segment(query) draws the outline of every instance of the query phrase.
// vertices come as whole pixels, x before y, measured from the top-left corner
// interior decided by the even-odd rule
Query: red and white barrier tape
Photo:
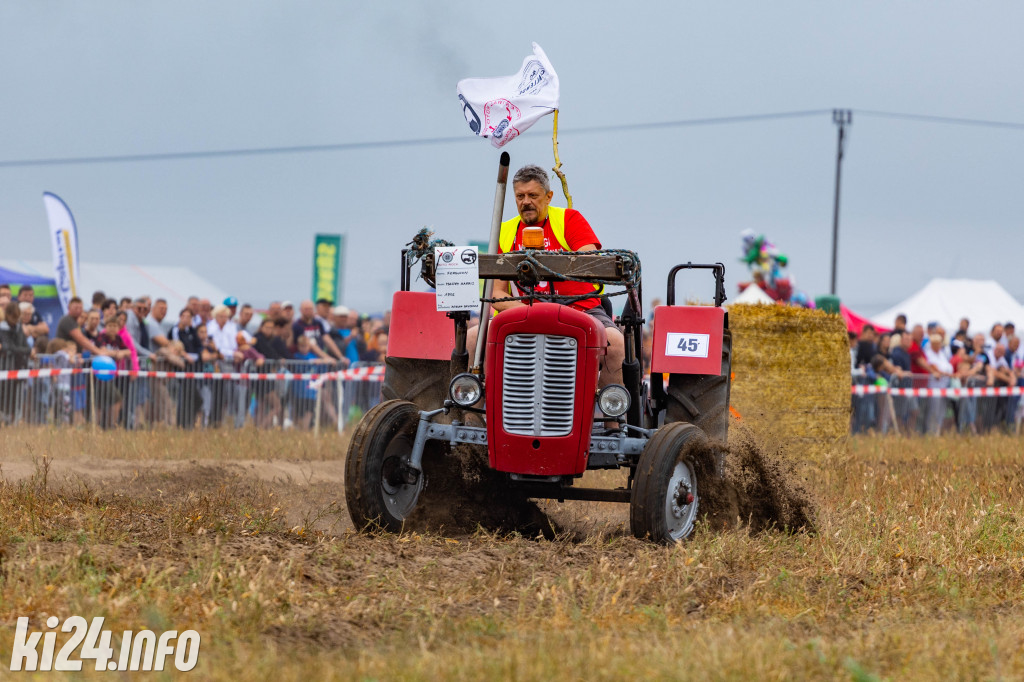
[[[941,397],[1003,397],[1024,395],[1024,387],[988,387],[966,388],[896,388],[887,386],[861,385],[853,385],[851,394],[860,396],[887,393],[894,396]]]
[[[349,369],[320,373],[291,373],[287,372],[269,373],[184,372],[116,370],[116,376],[156,378],[266,381],[268,380],[333,380],[337,379],[381,382],[384,377],[384,366]],[[7,380],[94,373],[92,369],[78,368],[65,368],[61,369],[35,369],[0,371],[0,381]],[[114,371],[96,370],[95,375],[114,375]]]

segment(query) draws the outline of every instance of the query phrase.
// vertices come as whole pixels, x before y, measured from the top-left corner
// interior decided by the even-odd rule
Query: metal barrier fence
[[[153,361],[140,359],[140,370],[94,371],[90,359],[77,358],[73,366],[63,354],[33,357],[24,368],[11,367],[11,362],[0,362],[0,424],[94,425],[98,427],[136,429],[176,427],[182,429],[255,426],[259,428],[302,429],[336,428],[340,432],[379,402],[384,365],[358,363],[348,370],[335,363],[295,360],[234,363],[224,362],[176,365],[164,360]]]
[[[922,374],[892,380],[886,386],[870,384],[865,377],[853,377],[852,397],[851,432],[856,433],[874,432],[885,433],[893,432],[906,435],[952,433],[970,433],[979,434],[1002,430],[1020,435],[1024,418],[1024,379],[1018,380],[1018,386],[987,386],[984,377],[972,377],[962,384],[957,379],[937,378]]]

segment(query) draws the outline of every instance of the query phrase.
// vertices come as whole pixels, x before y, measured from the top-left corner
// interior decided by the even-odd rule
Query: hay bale
[[[741,305],[732,305],[729,310],[729,324],[733,337],[733,380],[731,396],[732,406],[749,425],[768,427],[798,458],[817,460],[844,447],[849,434],[850,412],[850,358],[846,325],[841,317],[815,310],[773,305]]]

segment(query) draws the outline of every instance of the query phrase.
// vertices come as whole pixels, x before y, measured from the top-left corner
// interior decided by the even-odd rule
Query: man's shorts
[[[600,304],[584,311],[582,311],[592,316],[600,322],[602,323],[605,328],[610,328],[617,329],[617,326],[603,307]]]

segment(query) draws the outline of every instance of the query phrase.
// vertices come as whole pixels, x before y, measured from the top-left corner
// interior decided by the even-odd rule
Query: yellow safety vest
[[[565,239],[565,208],[548,207],[548,218],[552,231],[563,250],[567,251],[571,250]],[[505,221],[501,225],[499,236],[499,245],[501,253],[506,253],[512,250],[521,220],[517,215],[510,219]]]
[[[548,206],[548,219],[552,232],[562,249],[566,251],[572,251],[565,238],[565,208]],[[499,234],[499,251],[505,253],[511,251],[518,233],[521,220],[517,215],[510,219],[502,222]],[[603,285],[593,284],[595,293],[603,293]]]

